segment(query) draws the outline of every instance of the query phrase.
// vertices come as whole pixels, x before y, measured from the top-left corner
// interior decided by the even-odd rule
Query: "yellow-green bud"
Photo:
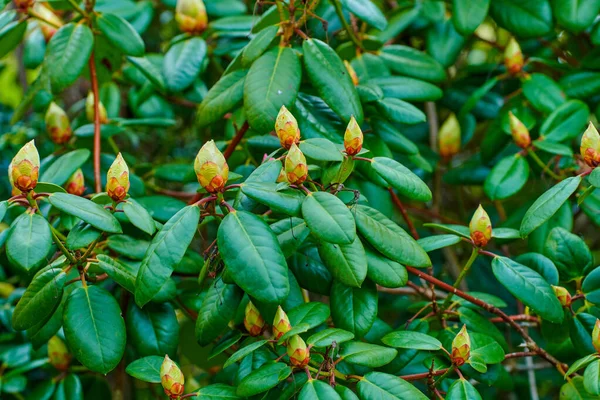
[[[286,314],[279,305],[274,318],[273,325],[273,335],[277,341],[280,337],[291,329],[291,326],[288,318]]]
[[[294,144],[298,144],[300,139],[300,132],[297,121],[290,111],[283,105],[282,105],[277,116],[275,123],[275,130],[280,142],[281,146],[288,150]]]
[[[513,36],[509,41],[505,49],[504,56],[504,63],[507,70],[510,74],[515,75],[519,73],[522,69],[524,65],[524,60],[522,52],[520,46]]]
[[[509,110],[509,123],[512,137],[516,145],[523,149],[527,149],[531,144],[531,140],[529,131],[522,121],[517,117]]]
[[[33,190],[37,184],[39,175],[40,160],[38,152],[33,140],[22,147],[12,160],[9,171],[12,179],[12,182],[17,189],[26,192]]]
[[[223,155],[216,146],[213,140],[210,140],[203,145],[196,157],[194,165],[195,172],[200,185],[210,193],[214,193],[222,191],[228,179],[229,170],[228,165]]]
[[[47,44],[52,37],[63,24],[62,19],[57,16],[53,11],[44,5],[40,3],[35,3],[34,8],[35,13],[44,19],[38,19],[38,25],[39,25],[46,42]],[[53,24],[47,23],[49,22]]]
[[[285,174],[285,169],[282,165],[280,172],[276,181],[278,183],[284,182],[288,182],[287,179],[286,172]]]
[[[184,389],[184,376],[179,367],[166,355],[160,369],[161,384],[162,384],[165,394],[172,399],[176,399],[183,395]]]
[[[289,356],[291,364],[299,368],[303,368],[309,363],[310,359],[310,352],[305,343],[303,339],[298,335],[293,335],[287,343],[287,355]]]
[[[356,87],[359,83],[359,79],[356,72],[350,63],[346,60],[343,61],[343,62],[349,75],[350,76],[353,83]]]
[[[595,349],[600,353],[600,320],[598,319],[597,319],[594,327],[592,333],[592,343]]]
[[[106,190],[109,197],[114,201],[122,201],[126,196],[130,187],[129,176],[129,169],[120,152],[107,172],[107,181]]]
[[[79,167],[71,176],[65,184],[65,188],[68,193],[73,195],[80,196],[85,192],[85,182],[83,172]]]
[[[292,144],[292,145],[286,157],[285,162],[285,170],[288,182],[291,184],[295,184],[298,185],[303,183],[307,179],[308,175],[308,168],[305,156],[296,144]]]
[[[69,119],[65,111],[59,106],[56,103],[52,102],[47,111],[45,117],[45,122],[47,131],[52,141],[57,144],[62,144],[68,142],[72,136],[72,131]]]
[[[473,215],[469,225],[471,239],[472,239],[476,246],[483,247],[488,243],[492,236],[492,228],[491,221],[487,213],[480,204],[479,206]]]
[[[452,350],[451,355],[452,363],[457,366],[461,366],[462,365],[469,360],[470,354],[470,346],[471,348],[470,338],[465,325],[464,324],[462,328],[453,340],[452,345]]]
[[[72,358],[64,342],[57,336],[53,336],[48,342],[48,354],[51,365],[57,369],[62,371],[66,371],[70,364]]]
[[[593,168],[594,168],[600,164],[600,136],[594,125],[590,122],[587,128],[582,137],[580,145],[580,152],[586,164]]]
[[[568,307],[571,305],[572,301],[571,296],[567,289],[563,287],[559,286],[552,286],[552,287],[557,298],[563,307]]]
[[[21,194],[21,191],[15,187],[12,172],[12,162],[11,162],[8,167],[8,174],[9,180],[11,187],[11,195],[14,196]]]
[[[360,127],[353,116],[347,126],[344,136],[344,143],[345,149],[347,154],[351,156],[358,154],[361,150],[363,145],[363,135],[362,131]]]
[[[207,23],[207,15],[205,6],[202,0],[177,0],[175,19],[177,22],[179,29],[183,32],[194,34],[202,33],[206,29]]]
[[[459,152],[461,144],[461,130],[460,125],[454,113],[451,113],[450,115],[442,125],[438,133],[439,143],[439,152],[442,157],[446,158],[450,158]]]
[[[244,325],[251,337],[252,336],[257,336],[261,334],[263,329],[265,325],[265,322],[258,309],[254,305],[250,300],[245,309]]]
[[[86,115],[89,122],[94,123],[95,119],[94,95],[91,91],[86,99],[85,107]],[[104,106],[100,100],[98,100],[99,102],[98,106],[99,110],[99,120],[100,124],[104,124],[108,122],[107,114],[106,110]]]

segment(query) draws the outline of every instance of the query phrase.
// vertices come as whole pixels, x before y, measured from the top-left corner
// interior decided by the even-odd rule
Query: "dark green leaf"
[[[387,181],[390,186],[397,190],[401,194],[411,199],[424,202],[430,201],[432,197],[431,191],[424,182],[407,168],[395,160],[385,157],[374,157],[371,164],[373,169],[382,177]]]
[[[117,15],[106,13],[108,14],[103,14],[96,18],[96,22],[99,29],[112,45],[126,55],[140,57],[144,55],[145,49],[144,42],[132,25],[124,19]]]
[[[220,279],[209,287],[198,312],[198,316],[195,326],[195,333],[196,339],[201,346],[205,346],[209,344],[219,336],[227,326],[229,322],[234,316],[242,297],[242,293],[236,285],[226,284]]]
[[[330,243],[339,244],[350,244],[354,242],[356,237],[356,228],[352,214],[345,204],[337,197],[327,192],[316,192],[307,195],[302,204],[302,216],[314,235],[319,238]]]
[[[191,85],[197,77],[200,71],[206,56],[207,48],[205,41],[197,36],[178,42],[169,48],[163,60],[163,71],[167,88],[174,92],[178,92],[182,91]]]
[[[336,327],[352,332],[359,339],[363,337],[371,328],[377,317],[378,302],[378,296],[376,286],[367,281],[363,284],[361,288],[353,288],[346,286],[341,283],[334,281],[331,288],[330,299],[332,319]]]
[[[372,399],[391,400],[400,399],[425,400],[428,398],[414,386],[408,382],[396,376],[379,372],[370,372],[363,377],[357,384],[358,393],[361,399],[371,400]]]
[[[527,182],[530,170],[529,165],[524,157],[519,154],[504,157],[499,163],[495,165],[485,181],[484,188],[485,192],[491,200],[499,200],[508,198],[520,191]]]
[[[11,264],[25,271],[31,271],[36,269],[46,262],[46,258],[51,249],[52,241],[50,226],[44,217],[28,212],[23,212],[13,223],[8,233],[8,237],[6,240],[6,254]]]
[[[64,193],[54,193],[48,197],[50,204],[64,213],[75,216],[88,223],[92,226],[102,231],[110,233],[122,233],[121,227],[117,219],[108,211],[101,206],[87,199],[80,197]]]
[[[130,376],[145,382],[156,383],[160,383],[160,369],[165,357],[161,356],[147,356],[134,361],[127,366],[126,371]]]
[[[53,92],[57,93],[62,91],[75,82],[84,69],[87,65],[94,43],[94,37],[92,32],[88,26],[84,24],[69,23],[61,27],[52,37],[47,47],[45,62],[45,66],[47,67]]]

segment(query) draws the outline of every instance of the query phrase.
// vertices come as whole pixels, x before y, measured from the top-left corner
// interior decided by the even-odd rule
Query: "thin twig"
[[[392,188],[388,188],[388,189],[392,198],[393,203],[394,203],[401,213],[410,230],[412,235],[415,240],[419,240],[419,235],[406,210],[401,201]]]
[[[246,121],[239,130],[229,144],[223,154],[226,160],[227,159],[233,154],[233,153],[235,149],[249,128],[249,125],[247,121]]]
[[[94,158],[93,156],[94,166],[95,192],[99,194],[102,190],[101,169],[100,159],[101,151],[101,128],[100,124],[99,101],[100,103],[99,94],[98,81],[96,71],[94,52],[92,51],[89,60],[90,77],[94,101]]]

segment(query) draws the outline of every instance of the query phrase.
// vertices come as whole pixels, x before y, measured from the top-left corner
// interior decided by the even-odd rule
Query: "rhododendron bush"
[[[597,130],[600,102],[600,0],[394,0],[52,0],[0,0],[0,398],[15,399],[408,399],[600,399],[600,269],[596,259],[600,213],[600,136]]]

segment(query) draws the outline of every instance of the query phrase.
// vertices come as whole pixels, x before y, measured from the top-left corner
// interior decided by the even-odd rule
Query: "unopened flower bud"
[[[38,152],[33,140],[22,147],[12,160],[9,172],[12,178],[12,182],[17,189],[26,192],[33,190],[37,184],[39,175],[40,160]]]
[[[559,286],[552,286],[552,287],[557,298],[563,307],[568,307],[570,306],[572,301],[571,296],[567,289],[563,287]]]
[[[530,146],[531,142],[529,131],[522,121],[511,112],[509,110],[509,123],[512,137],[516,145],[524,149],[528,148]]]
[[[34,10],[42,19],[38,19],[38,23],[46,42],[47,44],[53,36],[57,31],[63,24],[63,21],[50,9],[44,5],[40,3],[36,3],[34,6]]]
[[[462,328],[453,340],[452,345],[452,350],[451,355],[452,363],[457,366],[461,366],[462,365],[469,360],[470,354],[470,346],[471,348],[470,338],[465,325],[464,324]]]
[[[51,365],[57,369],[62,371],[66,371],[70,364],[72,358],[64,342],[57,336],[53,336],[48,342],[48,354]]]
[[[461,130],[459,122],[454,113],[451,113],[441,127],[438,134],[439,140],[439,152],[442,157],[449,158],[453,156],[459,152],[461,144]]]
[[[35,0],[13,0],[16,10],[20,12],[26,13],[29,7],[33,6],[35,2]]]
[[[265,322],[258,309],[254,305],[250,300],[245,309],[244,326],[251,336],[257,336],[261,334],[263,329],[265,325]]]
[[[54,102],[52,102],[47,111],[45,117],[45,122],[47,131],[52,141],[57,144],[62,144],[68,142],[72,136],[72,132],[69,119],[64,110]]]
[[[287,344],[287,355],[289,356],[291,364],[299,368],[303,368],[309,363],[310,359],[310,352],[305,343],[303,339],[298,335],[293,335],[289,340]]]
[[[200,185],[210,193],[214,193],[222,191],[228,179],[229,171],[228,165],[223,155],[216,146],[213,140],[212,140],[205,143],[197,154],[194,165],[195,172]]]
[[[350,63],[346,60],[343,61],[343,62],[349,75],[350,76],[353,83],[356,87],[359,83],[359,79],[356,72]]]
[[[95,121],[95,105],[94,94],[90,92],[86,100],[85,106],[86,116],[89,122],[94,123]],[[98,100],[99,102],[98,106],[99,110],[99,120],[100,124],[104,124],[108,122],[107,112],[104,106],[100,100]]]
[[[180,30],[183,32],[195,34],[201,33],[206,29],[207,23],[207,15],[205,6],[202,0],[177,0],[175,19],[176,20]]]
[[[8,167],[8,174],[9,180],[11,187],[11,196],[15,196],[21,194],[21,191],[15,187],[12,172],[12,162],[11,162]]]
[[[505,49],[504,56],[504,61],[506,69],[509,73],[514,75],[518,73],[522,70],[524,64],[524,60],[522,52],[520,46],[513,36],[509,41]]]
[[[585,161],[590,167],[594,168],[600,164],[600,135],[592,123],[590,122],[587,128],[582,137],[580,145],[580,152]]]
[[[166,355],[160,369],[160,375],[161,381],[165,394],[172,399],[177,399],[184,393],[184,376],[179,367]]]
[[[300,132],[297,121],[290,111],[283,105],[282,105],[277,116],[275,123],[275,130],[280,142],[281,146],[289,150],[293,143],[298,144],[300,139]]]
[[[308,168],[305,156],[296,144],[292,144],[292,145],[286,157],[285,162],[285,170],[288,182],[291,184],[301,184],[307,179],[308,175]]]
[[[344,143],[345,149],[347,154],[351,156],[358,154],[361,150],[363,145],[363,134],[361,128],[360,128],[353,115],[346,129],[344,136]]]
[[[483,247],[488,243],[492,236],[492,228],[491,221],[487,213],[480,204],[479,206],[473,215],[469,225],[471,239],[472,239],[476,246]]]
[[[600,353],[600,320],[598,319],[597,319],[592,332],[592,343],[596,351]]]
[[[82,171],[79,167],[71,176],[66,183],[65,188],[68,193],[73,195],[80,196],[85,192],[85,185],[84,176]]]
[[[279,340],[280,337],[291,329],[291,325],[288,318],[286,314],[279,305],[274,318],[273,325],[273,334],[276,340]]]
[[[284,182],[288,182],[287,179],[286,172],[285,174],[285,169],[282,165],[282,167],[280,171],[279,175],[276,181],[278,183]]]
[[[106,190],[109,197],[115,202],[122,201],[126,196],[130,187],[129,176],[129,169],[120,152],[107,172],[107,181]]]

